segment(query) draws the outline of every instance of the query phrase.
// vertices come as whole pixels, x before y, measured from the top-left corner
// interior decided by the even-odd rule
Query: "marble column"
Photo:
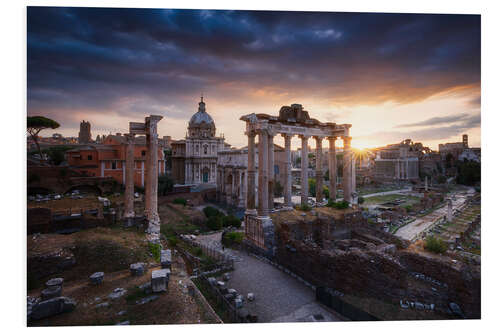
[[[447,201],[447,222],[448,222],[452,221],[453,217],[452,210],[452,201],[453,200],[449,199]]]
[[[336,149],[335,145],[336,137],[330,137],[328,138],[329,142],[329,152],[328,156],[329,160],[328,162],[329,170],[329,184],[330,186],[329,191],[329,195],[331,200],[334,201],[336,200],[336,195],[337,187],[336,183],[337,177],[337,168]]]
[[[152,115],[146,118],[146,123],[147,137],[149,137],[147,155],[149,161],[146,188],[146,196],[149,200],[149,208],[146,214],[149,224],[147,231],[150,235],[149,240],[156,243],[159,242],[160,230],[160,221],[157,204],[158,200],[158,142],[157,123],[164,117],[160,116]]]
[[[135,173],[134,168],[134,134],[125,134],[127,142],[126,154],[125,175],[125,207],[124,218],[129,219],[135,217],[134,206],[134,177]]]
[[[255,172],[256,174],[255,167],[255,132],[250,132],[247,134],[248,138],[248,156],[247,179],[247,196],[246,209],[248,214],[256,214],[255,207]]]
[[[225,168],[223,167],[221,167],[221,197],[223,202],[226,202],[226,177]]]
[[[351,162],[352,164],[351,153],[351,139],[353,138],[346,136],[348,137],[343,137],[344,144],[343,161],[343,196],[345,201],[352,202],[352,195],[351,197],[352,191],[352,169]]]
[[[352,192],[356,192],[356,159],[355,155],[353,151],[351,151],[351,168],[352,166],[351,173],[351,177],[352,183],[351,190]]]
[[[235,205],[235,200],[237,192],[237,181],[236,183],[237,173],[233,166],[231,173],[232,179],[231,194],[230,203],[233,205]]]
[[[242,170],[238,169],[237,171],[238,177],[238,200],[237,205],[238,207],[242,207],[244,205],[243,186],[244,183],[243,174]]]
[[[301,135],[300,137],[302,141],[301,158],[301,205],[307,205],[308,203],[309,188],[308,185],[308,142],[309,136]]]
[[[292,196],[292,181],[291,166],[292,168],[291,159],[291,140],[292,136],[288,134],[282,134],[285,140],[285,173],[284,196],[284,203],[285,207],[292,207],[291,194]]]
[[[316,201],[317,203],[321,203],[323,199],[323,184],[322,161],[322,145],[323,137],[316,137],[318,136],[314,137],[316,142],[316,170],[315,174],[316,182]]]
[[[268,137],[268,193],[268,201],[269,199],[268,208],[271,211],[275,210],[274,209],[274,186],[275,182],[274,175],[275,175],[274,171],[274,136],[271,132]]]
[[[399,179],[399,160],[396,160],[395,165],[395,177],[393,178],[398,179]]]
[[[260,129],[258,134],[259,136],[258,150],[259,160],[259,167],[258,206],[258,215],[262,217],[266,217],[269,213],[268,188],[268,178],[269,174],[268,169],[268,134],[267,130]]]

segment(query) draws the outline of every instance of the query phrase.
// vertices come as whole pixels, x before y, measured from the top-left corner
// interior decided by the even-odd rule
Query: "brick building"
[[[66,156],[69,166],[79,169],[79,171],[89,176],[98,177],[112,177],[121,184],[125,183],[126,138],[118,133],[115,135],[110,135],[106,136],[102,144],[88,144],[66,152]],[[135,150],[134,154],[135,166],[134,182],[136,186],[144,187],[145,175],[146,141],[144,136],[135,137]],[[158,165],[159,175],[166,174],[166,163],[163,149],[159,146],[158,151]]]

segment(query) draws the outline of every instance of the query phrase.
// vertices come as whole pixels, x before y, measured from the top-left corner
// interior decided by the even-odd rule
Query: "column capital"
[[[248,130],[244,132],[246,133],[245,134],[249,137],[255,137],[257,134],[255,130]]]
[[[322,136],[313,136],[314,139],[318,142],[319,141],[320,142],[326,137]]]
[[[281,133],[281,136],[286,139],[290,139],[295,135],[293,134],[285,133]]]
[[[337,136],[330,136],[326,138],[330,141],[336,142],[335,141],[339,138]]]
[[[298,135],[299,137],[300,138],[303,140],[308,140],[311,136],[309,135],[302,134]]]

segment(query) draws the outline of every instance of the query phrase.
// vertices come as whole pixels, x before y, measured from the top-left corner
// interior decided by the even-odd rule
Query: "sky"
[[[93,135],[126,132],[130,121],[144,121],[145,116],[155,114],[164,116],[158,127],[159,136],[170,135],[174,139],[184,138],[190,117],[196,112],[202,93],[209,114],[214,118],[218,135],[223,134],[227,142],[237,147],[246,146],[245,123],[238,118],[253,112],[277,115],[282,105],[302,104],[312,117],[322,121],[351,124],[352,146],[359,148],[382,146],[410,138],[434,149],[441,143],[461,141],[461,134],[469,133],[469,146],[480,146],[481,64],[481,19],[479,15],[455,15],[311,12],[243,11],[94,8],[27,7],[27,116],[41,115],[54,119],[62,125],[54,131],[43,131],[42,137],[56,132],[68,136],[77,136],[81,119],[91,121]],[[296,148],[301,141],[294,137],[292,143]]]

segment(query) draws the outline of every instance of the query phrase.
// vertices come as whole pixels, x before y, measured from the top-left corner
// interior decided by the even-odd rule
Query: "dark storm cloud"
[[[267,88],[299,98],[305,96],[322,98],[341,105],[373,104],[391,101],[398,103],[415,102],[448,90],[465,86],[480,89],[480,17],[471,15],[359,14],[353,13],[233,11],[29,7],[27,13],[28,113],[55,114],[62,111],[83,110],[96,113],[114,109],[125,99],[132,103],[120,108],[121,114],[132,115],[154,105],[168,104],[180,107],[193,104],[193,99],[202,91],[222,100],[239,99],[250,105],[249,91]],[[186,117],[180,112],[173,112],[172,117]]]

